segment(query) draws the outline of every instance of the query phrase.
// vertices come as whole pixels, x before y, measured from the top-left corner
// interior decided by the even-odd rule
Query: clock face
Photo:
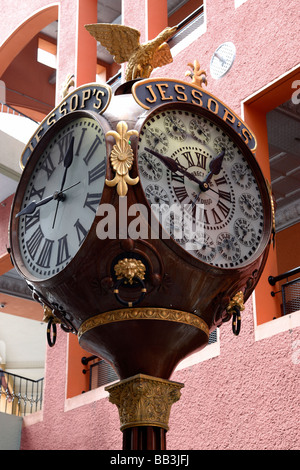
[[[17,216],[18,224],[19,247],[22,260],[28,272],[35,277],[41,279],[49,278],[63,270],[70,262],[80,248],[92,224],[102,196],[106,170],[106,153],[105,136],[98,119],[92,117],[88,114],[81,113],[78,117],[71,117],[63,118],[51,127],[47,145],[38,146],[35,150],[38,154],[38,159],[35,152],[32,156],[36,162],[34,168],[30,170],[30,174],[26,188],[22,197],[22,202]]]
[[[164,229],[164,238],[172,238],[194,257],[213,266],[224,268],[232,268],[248,264],[255,257],[264,237],[264,212],[262,200],[262,187],[256,177],[258,165],[251,163],[251,152],[243,152],[222,126],[204,115],[182,108],[170,108],[152,114],[144,124],[140,132],[138,162],[141,181],[146,198]]]

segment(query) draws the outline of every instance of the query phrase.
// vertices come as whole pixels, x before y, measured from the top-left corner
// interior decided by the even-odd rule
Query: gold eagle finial
[[[165,41],[175,33],[177,26],[165,28],[156,38],[143,44],[140,44],[140,32],[133,28],[122,25],[101,23],[95,24],[84,25],[90,34],[107,49],[109,53],[113,55],[114,61],[119,64],[128,62],[126,69],[125,76],[126,81],[138,78],[148,78],[154,68],[162,66],[172,62],[172,57],[169,46]]]

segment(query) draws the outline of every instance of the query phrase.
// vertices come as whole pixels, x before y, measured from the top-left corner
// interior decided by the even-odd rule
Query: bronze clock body
[[[211,112],[193,104],[170,103],[145,112],[133,98],[128,85],[126,90],[117,92],[102,116],[75,112],[58,121],[45,135],[25,167],[13,204],[10,229],[12,256],[16,269],[25,277],[36,299],[51,309],[64,329],[78,334],[80,343],[86,350],[109,361],[122,379],[141,373],[168,379],[177,365],[183,358],[207,345],[209,333],[228,319],[227,307],[231,298],[239,291],[243,291],[245,301],[254,289],[267,257],[271,227],[271,205],[265,181],[252,153],[231,128]],[[73,160],[62,193],[60,185],[65,168],[66,152],[53,163],[60,176],[47,192],[47,170],[40,187],[30,186],[39,164],[43,167],[52,141],[59,141],[58,135],[62,129],[69,135],[73,121],[80,120],[88,130],[75,132],[75,154],[81,139],[89,138],[86,148],[81,147],[77,157],[81,161],[82,169],[77,175]],[[106,185],[104,179],[112,181],[115,174],[109,158],[116,142],[111,133],[122,119],[135,132],[129,137],[133,156],[130,178],[141,178],[138,183],[129,187],[126,198],[120,198],[115,187]],[[166,206],[171,202],[183,210],[185,202],[192,205],[186,213],[196,233],[189,239],[191,250],[176,234],[174,219],[170,219]],[[120,230],[120,214],[128,213],[127,226],[135,219],[129,208],[141,203],[147,210],[144,220],[148,236],[135,238]],[[117,219],[116,238],[99,238],[96,231],[102,216],[96,211],[99,203],[113,206]],[[118,278],[116,271],[119,261],[133,260],[145,267],[143,278],[134,277],[132,283]],[[32,199],[32,187],[37,191],[45,186],[46,190],[39,200],[58,191],[59,198],[37,208],[33,214],[17,216]],[[163,221],[157,234],[153,236],[151,224],[159,215],[150,204],[158,205]],[[44,235],[39,246],[34,253],[38,233],[33,235],[39,226]],[[224,147],[226,152],[217,161],[222,160],[219,173],[213,166]],[[166,164],[167,160],[154,155],[153,151],[172,160],[172,171]],[[76,247],[66,246],[62,241],[72,239]],[[202,204],[195,220],[195,202]],[[58,201],[57,220],[51,229]],[[87,119],[94,123],[94,131],[87,125]],[[81,195],[75,204],[75,195],[81,191]],[[69,254],[67,263],[60,262]],[[39,212],[41,219],[33,222]],[[258,209],[253,199],[259,200]],[[43,213],[50,225],[45,224]],[[46,269],[39,270],[43,262]],[[171,237],[164,237],[169,230]],[[85,213],[91,215],[86,221]]]

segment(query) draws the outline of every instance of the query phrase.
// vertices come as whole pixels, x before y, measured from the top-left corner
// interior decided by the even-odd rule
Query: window
[[[45,39],[39,37],[38,41],[37,60],[41,63],[47,66],[55,69],[57,65],[57,48],[56,44],[52,43]]]
[[[267,179],[271,182],[273,195],[275,202],[276,230],[275,245],[271,246],[269,256],[261,278],[255,290],[256,323],[260,326],[264,323],[283,316],[284,310],[280,281],[276,282],[274,286],[270,286],[269,277],[275,277],[300,266],[300,249],[299,245],[300,225],[300,125],[300,104],[296,87],[300,88],[300,83],[296,80],[300,70],[298,66],[261,90],[244,102],[244,110],[245,120],[253,130],[258,142],[256,157]],[[299,274],[288,279],[293,281]]]

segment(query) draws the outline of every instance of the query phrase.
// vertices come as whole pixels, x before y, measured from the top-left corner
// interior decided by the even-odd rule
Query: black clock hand
[[[222,166],[223,159],[225,155],[225,149],[223,149],[221,153],[210,161],[209,167],[210,171],[209,172],[206,176],[204,180],[200,183],[200,187],[202,191],[207,191],[209,188],[210,190],[209,183],[213,175],[216,175],[220,173]]]
[[[15,216],[16,218],[21,216],[24,215],[28,215],[34,213],[37,207],[38,207],[46,204],[52,200],[61,200],[62,197],[66,191],[79,184],[81,182],[78,182],[74,184],[63,190],[54,192],[53,194],[39,201],[38,202],[34,200],[31,202]]]
[[[169,116],[168,117],[171,122],[172,122],[173,126],[173,131],[175,132],[179,131],[183,136],[187,135],[187,131],[186,133],[185,129],[181,128],[173,119],[173,117]]]
[[[211,161],[209,166],[210,170],[205,179],[201,181],[196,177],[190,173],[174,160],[170,157],[164,156],[157,152],[146,147],[145,146],[144,150],[152,154],[158,158],[163,162],[171,172],[180,172],[192,181],[198,184],[202,192],[204,192],[210,189],[208,182],[209,183],[213,175],[217,175],[221,170],[223,159],[225,155],[225,149],[223,149],[221,153],[212,160]]]
[[[73,153],[74,141],[74,137],[72,137],[71,141],[64,159],[64,166],[65,170],[64,172],[60,190],[62,190],[65,183],[67,173],[68,169],[71,165],[73,161]]]
[[[169,157],[161,155],[161,154],[153,150],[146,147],[143,149],[155,156],[173,173],[179,172],[183,174],[185,176],[192,181],[193,181],[199,185],[201,184],[201,181],[192,174],[190,173],[173,159]]]
[[[158,146],[157,145],[160,141],[163,145],[163,142],[159,135],[155,134],[152,130],[151,132],[151,129],[148,129],[149,133],[151,134],[154,139],[154,146]]]
[[[62,191],[64,186],[67,174],[68,169],[71,165],[73,161],[73,153],[74,141],[74,137],[72,137],[71,141],[64,159],[64,164],[65,170],[64,172],[60,190]],[[53,229],[55,224],[58,208],[60,200],[58,199],[55,212],[54,217],[52,228]]]
[[[154,167],[153,162],[150,161],[144,153],[142,156],[142,157],[147,163],[148,164],[148,168],[153,171],[153,174],[157,173],[156,172],[155,165]]]

